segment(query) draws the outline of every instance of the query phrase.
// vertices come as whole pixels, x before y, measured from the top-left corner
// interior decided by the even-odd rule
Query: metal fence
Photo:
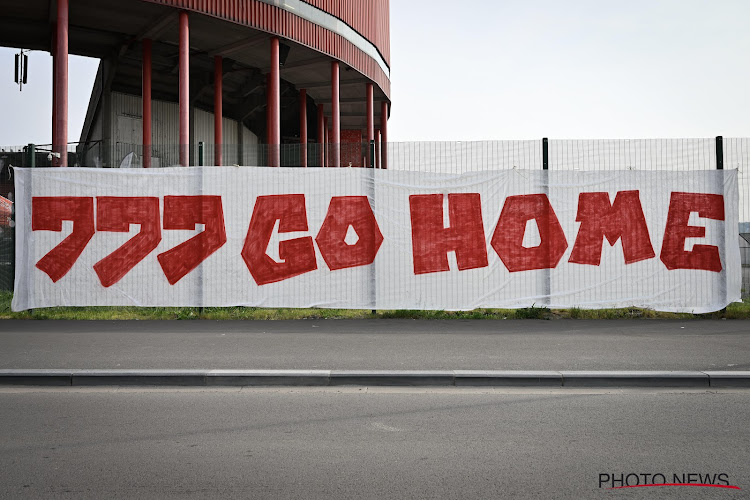
[[[635,170],[647,171],[658,170],[683,171],[725,169],[738,169],[740,222],[750,223],[750,138],[711,138],[706,139],[554,140],[451,142],[415,142],[389,143],[384,147],[374,143],[332,144],[284,144],[277,146],[262,144],[221,144],[222,164],[252,167],[269,165],[276,156],[283,167],[310,167],[333,166],[337,151],[342,168],[370,166],[399,170],[451,173],[456,174],[481,170],[538,169],[584,171]],[[90,142],[68,145],[68,165],[72,167],[139,168],[143,166],[144,149],[141,144]],[[52,166],[56,161],[50,145],[27,145],[0,148],[0,195],[7,198],[13,190],[11,166],[40,167]],[[12,289],[12,228],[0,225],[0,289]],[[181,146],[174,144],[157,144],[150,147],[151,168],[178,166]],[[215,145],[199,143],[187,148],[191,165],[215,165]],[[740,238],[743,269],[743,297],[750,297],[750,243]]]

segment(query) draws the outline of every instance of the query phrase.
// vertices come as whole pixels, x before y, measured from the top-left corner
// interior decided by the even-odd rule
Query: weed
[[[633,307],[618,309],[588,309],[576,308],[556,310],[540,307],[517,309],[477,309],[468,311],[412,310],[379,310],[374,313],[370,310],[309,308],[305,309],[283,308],[231,307],[128,307],[56,307],[17,312],[11,312],[12,292],[0,291],[0,319],[59,319],[82,320],[187,320],[203,319],[214,320],[283,320],[306,319],[356,319],[383,318],[435,320],[458,319],[472,320],[539,319],[679,319],[750,319],[750,298],[731,304],[724,310],[706,314],[671,313]]]

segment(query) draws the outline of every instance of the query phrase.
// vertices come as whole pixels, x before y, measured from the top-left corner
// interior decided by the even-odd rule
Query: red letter
[[[32,197],[32,231],[42,230],[62,232],[62,220],[68,220],[73,221],[72,233],[36,263],[36,267],[44,271],[55,283],[67,274],[81,254],[95,233],[94,220],[94,201],[92,197]]]
[[[569,262],[596,266],[600,265],[603,237],[613,246],[621,238],[625,263],[630,264],[655,257],[639,197],[639,191],[621,191],[616,194],[614,203],[610,204],[608,192],[580,193],[576,221],[581,223],[576,240]]]
[[[227,242],[225,230],[221,196],[164,196],[164,230],[195,230],[197,224],[204,224],[204,230],[200,233],[172,249],[158,255],[157,258],[169,283],[173,285],[193,270],[202,262]]]
[[[382,243],[383,239],[370,205],[366,196],[332,197],[325,219],[317,236],[316,241],[322,256],[328,266],[332,270],[368,265],[372,263]],[[354,245],[347,244],[345,240],[350,225],[357,234],[358,240]]]
[[[546,194],[509,196],[505,203],[492,238],[491,243],[496,252],[510,272],[514,272],[550,268],[555,268],[567,248],[567,240],[560,224]],[[532,219],[536,220],[542,242],[537,247],[527,248],[522,245],[527,222]]]
[[[279,233],[295,232],[308,230],[305,205],[305,198],[303,194],[293,194],[291,195],[279,195],[261,196],[257,198],[244,246],[241,254],[251,274],[258,285],[263,285],[288,279],[317,269],[317,263],[312,239],[310,236],[279,242],[279,255],[283,262],[277,262],[267,255],[266,251],[277,220],[279,221]]]
[[[97,218],[96,227],[97,231],[118,232],[129,232],[131,224],[140,224],[140,232],[134,236],[112,253],[94,265],[94,269],[104,287],[109,287],[116,283],[158,246],[161,239],[159,201],[158,197],[97,197]]]
[[[444,228],[443,213],[443,194],[423,195],[413,195],[409,196],[412,230],[413,258],[414,271],[416,275],[450,270],[447,255],[448,251],[455,251],[456,258],[459,270],[465,270],[486,267],[488,264],[481,208],[480,193],[468,193],[464,194],[448,194],[450,226]]]
[[[688,226],[689,217],[691,212],[697,212],[699,217],[723,221],[725,216],[724,211],[724,196],[715,194],[708,194],[673,192],[671,196],[663,244],[660,257],[662,261],[669,270],[684,269],[704,270],[718,272],[722,271],[722,267],[718,247],[710,245],[694,245],[692,252],[684,250],[686,238],[700,238],[705,237],[705,227]]]

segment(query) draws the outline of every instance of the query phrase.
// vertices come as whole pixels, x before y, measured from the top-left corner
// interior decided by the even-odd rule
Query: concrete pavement
[[[374,499],[444,498],[449,499],[593,499],[626,498],[711,499],[748,498],[750,481],[750,399],[745,392],[638,390],[601,393],[579,389],[547,391],[452,389],[244,389],[199,391],[190,389],[74,389],[0,388],[0,498],[145,499],[185,498]],[[649,473],[648,482],[712,482],[737,488],[661,486],[609,491],[614,485],[643,483],[642,473]]]
[[[356,385],[526,386],[717,387],[750,387],[750,321],[675,321],[653,320],[591,321],[501,321],[329,320],[289,321],[0,321],[0,384],[121,385]]]

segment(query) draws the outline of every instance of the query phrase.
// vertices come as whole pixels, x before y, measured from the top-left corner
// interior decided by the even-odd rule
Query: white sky
[[[393,106],[389,128],[390,141],[434,140],[439,141],[504,139],[621,138],[750,136],[750,28],[750,3],[746,0],[516,0],[460,2],[444,0],[391,0],[391,73]],[[29,83],[21,93],[13,82],[13,49],[0,49],[0,146],[51,142],[51,57],[45,52],[30,53]],[[70,57],[69,140],[78,140],[97,66],[96,60]]]

